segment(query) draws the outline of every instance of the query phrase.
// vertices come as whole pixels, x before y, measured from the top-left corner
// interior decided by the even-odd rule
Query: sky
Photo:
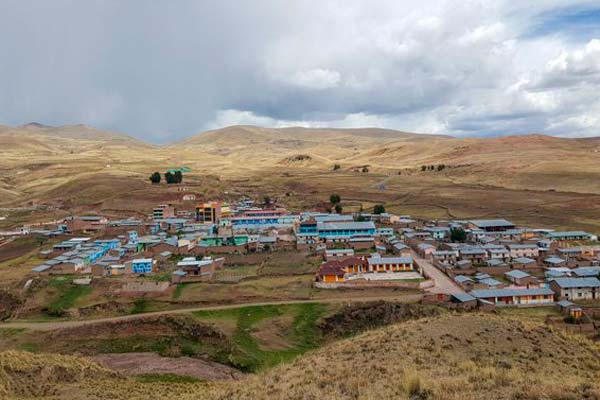
[[[555,0],[523,1],[505,0],[405,1],[355,0],[195,0],[0,0],[0,124],[18,125],[34,121],[50,125],[80,124],[122,132],[151,142],[164,143],[210,129],[239,124],[267,126],[348,127],[381,127],[414,132],[482,137],[515,134],[540,133],[566,137],[600,136],[600,1]]]

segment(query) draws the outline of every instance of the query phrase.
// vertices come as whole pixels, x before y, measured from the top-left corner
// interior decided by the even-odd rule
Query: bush
[[[467,235],[464,229],[459,227],[460,228],[452,228],[450,231],[450,237],[452,242],[463,242],[467,239],[466,238]]]
[[[336,170],[338,170],[342,167],[338,164],[335,164],[333,168],[334,172]]]
[[[335,212],[339,214],[342,213],[343,209],[341,205],[339,203],[335,205]]]
[[[161,176],[159,172],[155,172],[150,176],[150,180],[153,184],[157,184],[160,183],[161,179]]]
[[[176,179],[174,174],[170,172],[166,172],[165,175],[165,180],[167,184],[171,184],[176,183]]]
[[[364,166],[362,169],[363,174],[364,173],[368,173],[369,171],[369,170],[368,166]]]
[[[385,213],[385,209],[384,205],[380,204],[374,206],[374,214],[380,214]]]
[[[332,194],[330,197],[330,203],[333,204],[337,204],[341,202],[341,198],[340,195],[336,194]]]

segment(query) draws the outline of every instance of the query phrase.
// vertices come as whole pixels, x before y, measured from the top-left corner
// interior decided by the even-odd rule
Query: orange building
[[[196,220],[200,222],[213,223],[218,223],[221,217],[222,209],[222,202],[213,201],[211,202],[207,202],[196,206]]]

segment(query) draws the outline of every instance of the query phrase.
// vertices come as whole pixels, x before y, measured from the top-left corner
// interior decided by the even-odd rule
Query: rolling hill
[[[478,314],[449,314],[385,327],[332,343],[273,369],[232,382],[224,381],[209,383],[156,382],[151,383],[123,377],[83,358],[68,356],[35,354],[13,351],[0,353],[0,394],[11,398],[110,399],[321,399],[422,399],[426,400],[543,399],[597,399],[600,395],[600,358],[598,345],[582,337],[552,329],[542,323],[519,317]]]
[[[148,176],[153,172],[184,165],[190,167],[186,182],[194,185],[196,193],[213,193],[214,182],[209,185],[206,176],[219,179],[224,190],[260,196],[268,192],[272,196],[312,193],[312,196],[288,198],[290,205],[313,206],[335,190],[357,201],[377,201],[402,208],[408,213],[424,211],[432,217],[513,215],[516,219],[556,223],[561,226],[600,225],[600,212],[595,205],[600,201],[600,138],[566,139],[537,134],[488,138],[457,138],[446,136],[410,133],[376,128],[352,129],[308,128],[264,128],[252,126],[233,126],[196,134],[182,141],[163,146],[153,146],[127,136],[80,125],[53,127],[34,123],[19,127],[0,127],[0,205],[17,206],[25,202],[70,207],[67,212],[77,212],[73,204],[99,209],[114,209],[127,202],[127,209],[147,207],[126,200],[160,198],[167,188],[148,186]],[[78,193],[76,203],[67,203],[68,193]],[[569,213],[557,213],[561,206],[568,207]],[[434,170],[421,171],[422,166],[433,166]],[[371,190],[384,186],[386,190]]]

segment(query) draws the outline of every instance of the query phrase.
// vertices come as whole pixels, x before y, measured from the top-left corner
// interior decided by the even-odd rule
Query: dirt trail
[[[88,320],[53,321],[51,322],[23,322],[17,321],[0,323],[0,328],[25,329],[41,331],[48,331],[66,328],[77,327],[99,323],[134,320],[135,319],[154,316],[179,314],[197,311],[216,310],[222,310],[253,306],[281,305],[294,304],[317,303],[343,303],[364,302],[381,300],[411,302],[416,302],[422,298],[422,294],[405,294],[403,295],[375,296],[371,297],[361,297],[341,299],[320,299],[265,302],[248,303],[214,306],[209,306],[168,310],[121,316]]]

